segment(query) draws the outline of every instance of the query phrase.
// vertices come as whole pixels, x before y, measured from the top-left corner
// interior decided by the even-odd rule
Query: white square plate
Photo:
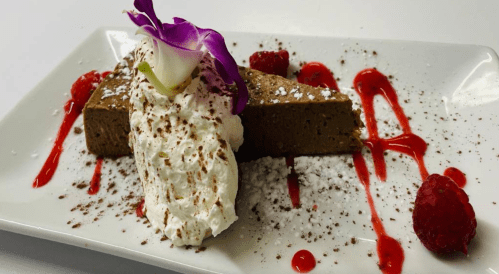
[[[88,182],[92,175],[94,156],[81,152],[86,149],[83,134],[69,133],[58,169],[49,185],[38,189],[31,188],[32,181],[45,161],[62,118],[63,106],[72,83],[78,76],[92,69],[109,70],[133,48],[139,37],[134,36],[134,29],[102,28],[95,32],[16,106],[0,123],[0,229],[84,247],[183,272],[266,273],[294,273],[290,265],[293,254],[300,249],[309,249],[319,262],[314,273],[378,273],[375,234],[371,228],[369,208],[354,169],[348,168],[352,156],[301,157],[296,160],[301,183],[302,209],[287,212],[279,208],[290,206],[286,185],[286,175],[274,171],[285,164],[283,159],[263,160],[241,165],[243,180],[238,203],[239,220],[218,237],[205,240],[206,251],[196,252],[197,248],[173,248],[133,213],[131,204],[140,200],[140,190],[132,159],[109,160],[104,164],[101,191],[93,197],[74,185]],[[351,87],[355,74],[366,67],[375,67],[384,74],[393,76],[392,82],[414,131],[430,144],[425,159],[429,172],[442,174],[446,167],[454,166],[466,173],[468,181],[465,189],[475,210],[478,222],[477,235],[471,244],[469,255],[435,256],[423,247],[413,232],[410,209],[417,190],[414,184],[421,184],[416,164],[410,159],[397,153],[387,153],[388,179],[384,184],[371,175],[371,189],[378,212],[389,235],[401,241],[405,254],[404,273],[496,273],[499,269],[499,185],[495,181],[499,176],[499,151],[496,147],[499,130],[497,111],[499,107],[499,65],[496,53],[487,47],[413,42],[307,37],[241,33],[224,33],[228,47],[240,65],[255,51],[286,48],[291,54],[292,69],[297,70],[299,61],[321,61],[335,73],[341,91],[350,95],[354,102],[360,101]],[[376,100],[377,119],[382,133],[396,133],[396,120],[383,100]],[[370,171],[373,171],[371,155],[364,151]],[[248,174],[258,176],[257,183],[251,185]],[[251,210],[257,202],[258,216]],[[82,126],[81,116],[74,126]],[[125,166],[127,175],[119,172]],[[133,192],[133,198],[125,198]]]

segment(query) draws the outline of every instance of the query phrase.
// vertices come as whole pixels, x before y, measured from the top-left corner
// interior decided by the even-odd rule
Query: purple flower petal
[[[199,34],[196,26],[189,22],[186,21],[181,23],[168,26],[168,28],[163,29],[163,37],[168,37],[167,44],[174,45],[178,47],[187,49],[192,50],[200,50],[202,45],[199,41]]]
[[[223,36],[214,30],[197,28],[202,38],[202,42],[208,50],[217,60],[220,64],[216,65],[218,72],[224,79],[227,83],[237,82],[238,92],[232,100],[232,114],[239,114],[243,110],[247,103],[248,99],[248,91],[244,82],[239,74],[239,70],[237,64],[227,49]],[[218,70],[223,66],[224,71]],[[227,81],[230,77],[230,82]]]
[[[199,43],[199,35],[196,26],[184,19],[175,17],[174,20],[174,24],[162,23],[156,16],[153,5],[152,0],[135,0],[134,5],[137,10],[146,14],[147,16],[133,12],[127,12],[131,20],[139,27],[148,26],[155,27],[156,31],[153,31],[149,28],[144,28],[145,31],[155,38],[159,39],[169,45],[180,49],[191,50],[200,50],[202,44]]]
[[[143,34],[148,35],[158,40],[161,40],[161,38],[157,30],[153,26],[147,25],[143,25],[137,30],[137,34]]]
[[[183,18],[175,17],[174,17],[173,20],[174,20],[174,24],[178,24],[188,21],[184,19]]]
[[[135,0],[134,3],[135,8],[139,11],[145,13],[151,20],[159,31],[162,29],[162,24],[160,20],[157,17],[155,13],[152,0]]]
[[[137,10],[146,14],[147,16],[128,11],[129,18],[140,27],[138,33],[146,34],[152,37],[156,46],[155,48],[159,48],[160,41],[167,45],[180,50],[178,54],[191,56],[200,51],[203,44],[215,58],[215,67],[225,83],[230,84],[235,82],[238,88],[238,93],[233,95],[232,104],[232,114],[240,114],[248,102],[248,90],[243,80],[239,74],[238,66],[226,47],[223,36],[214,30],[199,28],[182,18],[177,17],[173,18],[174,24],[162,23],[156,16],[153,6],[152,0],[135,0],[134,4]]]
[[[199,65],[201,69],[200,74],[201,79],[206,85],[208,92],[214,93],[223,96],[228,96],[232,97],[232,93],[229,89],[225,80],[221,76],[218,72],[216,65],[217,60],[213,58],[210,53],[206,52],[203,56],[203,58]]]
[[[218,59],[215,59],[214,62],[215,67],[218,73],[227,85],[228,84],[232,84],[233,82],[232,78],[230,78],[229,74],[228,74],[223,65]]]
[[[247,104],[249,96],[248,93],[247,87],[245,83],[241,77],[239,75],[239,78],[235,80],[236,84],[238,88],[238,93],[234,95],[234,97],[232,101],[232,109],[231,111],[233,115],[239,114],[242,112]]]
[[[128,11],[127,13],[130,19],[138,26],[148,25],[153,26],[153,25],[149,18],[146,16],[142,14],[137,13]]]

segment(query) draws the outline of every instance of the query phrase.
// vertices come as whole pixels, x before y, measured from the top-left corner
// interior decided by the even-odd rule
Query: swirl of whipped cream
[[[145,214],[153,226],[161,230],[176,246],[187,245],[199,245],[205,237],[211,235],[216,236],[238,219],[235,212],[235,201],[238,185],[238,173],[237,164],[232,150],[237,150],[243,141],[243,128],[239,116],[231,114],[230,97],[218,95],[208,91],[200,76],[195,77],[183,92],[175,96],[172,100],[156,91],[143,74],[135,68],[142,60],[154,64],[151,38],[144,38],[136,49],[136,61],[134,67],[134,78],[131,84],[131,98],[130,121],[131,131],[129,141],[133,150],[145,197]]]

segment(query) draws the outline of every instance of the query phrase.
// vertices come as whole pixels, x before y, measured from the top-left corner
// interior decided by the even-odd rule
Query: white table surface
[[[297,0],[277,1],[236,1],[232,0],[216,1],[176,1],[156,0],[155,5],[158,17],[165,21],[174,16],[184,17],[199,26],[224,31],[235,31],[386,39],[426,41],[485,45],[499,51],[499,0],[470,1],[466,0],[418,0],[395,0],[301,1]],[[19,100],[41,80],[84,39],[97,28],[103,26],[134,26],[121,10],[133,8],[133,0],[79,0],[35,0],[9,1],[3,0],[0,21],[0,32],[4,38],[0,44],[0,98],[0,119],[12,109]],[[0,231],[0,273],[138,273],[175,273],[163,269],[102,253],[7,232]]]

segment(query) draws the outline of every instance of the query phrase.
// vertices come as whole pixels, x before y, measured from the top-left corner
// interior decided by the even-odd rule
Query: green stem
[[[165,87],[157,77],[148,63],[149,62],[143,61],[138,66],[138,70],[142,72],[150,83],[156,90],[158,92],[161,94],[166,95],[170,98],[173,98],[176,94]]]

